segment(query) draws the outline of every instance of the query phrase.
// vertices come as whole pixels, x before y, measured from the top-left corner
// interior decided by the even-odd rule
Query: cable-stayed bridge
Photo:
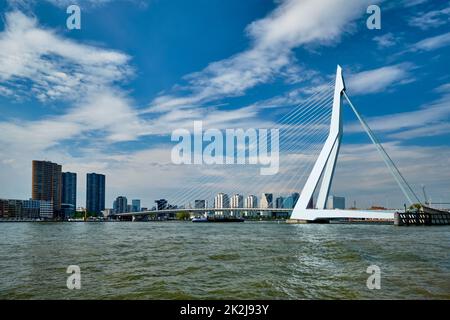
[[[283,160],[280,164],[280,174],[269,177],[261,177],[247,171],[238,169],[230,174],[229,167],[225,167],[225,173],[214,167],[209,169],[211,174],[204,177],[200,174],[191,181],[182,182],[196,187],[189,187],[179,193],[179,196],[170,202],[175,203],[190,203],[195,199],[200,199],[206,194],[228,190],[232,192],[248,189],[247,194],[256,194],[260,192],[274,190],[278,192],[292,192],[302,189],[298,200],[293,208],[249,207],[220,208],[216,207],[194,208],[190,205],[179,208],[138,212],[121,213],[116,216],[142,216],[158,213],[171,213],[183,211],[197,213],[216,212],[236,214],[242,212],[284,212],[291,213],[291,221],[309,221],[326,220],[340,218],[393,220],[396,211],[327,209],[327,201],[333,180],[336,165],[340,149],[343,132],[343,100],[345,99],[379,153],[386,166],[409,204],[421,203],[420,200],[348,97],[342,72],[342,68],[338,65],[335,79],[315,92],[303,103],[292,110],[280,119],[278,126],[282,138],[280,150]],[[263,140],[259,139],[258,146],[263,142],[267,142],[267,135]],[[331,96],[327,93],[332,89]],[[249,144],[248,151],[253,147]]]

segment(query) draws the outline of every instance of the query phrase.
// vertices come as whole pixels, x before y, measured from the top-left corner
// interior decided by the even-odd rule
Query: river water
[[[450,227],[396,227],[388,225],[294,225],[266,222],[225,223],[155,222],[109,222],[105,223],[0,223],[0,299],[393,299],[417,298],[422,299],[450,299]],[[68,265],[78,265],[81,270],[81,290],[69,290],[66,285]],[[366,285],[369,265],[377,265],[381,271],[381,289],[369,290]]]

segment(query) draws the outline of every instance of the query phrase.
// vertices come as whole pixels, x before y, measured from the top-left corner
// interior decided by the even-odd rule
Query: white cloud
[[[398,40],[398,39],[394,34],[389,32],[381,36],[377,36],[372,39],[377,43],[377,44],[379,48],[384,48],[393,46],[397,44]]]
[[[434,91],[440,93],[450,93],[450,83],[446,83],[444,84],[443,84],[436,88]]]
[[[407,130],[401,132],[395,133],[389,135],[390,138],[402,140],[411,139],[422,137],[431,137],[435,136],[446,135],[450,133],[450,123],[443,123],[439,122],[439,123],[423,126],[420,123],[420,127]]]
[[[1,133],[0,142],[10,150],[14,150],[19,154],[26,151],[31,152],[43,151],[56,146],[61,142],[68,139],[83,139],[91,133],[96,133],[96,137],[90,137],[91,141],[100,140],[106,143],[134,140],[138,137],[147,133],[147,128],[144,121],[139,118],[127,99],[111,92],[103,91],[86,97],[86,100],[77,104],[63,115],[51,116],[38,120],[31,121],[12,120],[0,122],[0,129]]]
[[[0,35],[0,83],[4,87],[14,91],[18,94],[34,96],[41,101],[54,100],[75,100],[87,94],[101,90],[106,87],[112,86],[115,82],[126,80],[133,72],[128,64],[129,56],[119,52],[81,44],[63,38],[51,30],[40,28],[36,19],[29,17],[18,11],[6,13],[5,29]],[[30,85],[30,89],[22,87],[24,83]],[[1,93],[5,93],[4,89]]]
[[[250,24],[247,28],[247,32],[252,42],[250,48],[227,59],[211,63],[204,70],[186,76],[188,86],[180,88],[191,93],[183,95],[164,95],[154,100],[148,112],[162,112],[175,107],[188,108],[195,104],[210,101],[224,97],[242,95],[246,90],[262,83],[266,83],[287,70],[291,70],[294,63],[291,49],[304,45],[330,45],[338,42],[349,30],[353,30],[352,23],[355,19],[364,14],[368,4],[374,1],[347,0],[326,0],[319,2],[311,0],[285,0],[271,13],[266,17]]]
[[[366,94],[375,93],[391,89],[394,86],[407,83],[414,81],[414,80],[408,71],[412,68],[411,64],[404,63],[361,72],[349,75],[346,81],[346,87],[351,94]]]
[[[411,18],[409,22],[409,25],[419,28],[423,30],[427,30],[432,28],[436,28],[447,24],[450,20],[450,7],[439,10],[435,10],[424,13],[425,12],[421,12],[417,15]]]
[[[78,4],[83,9],[94,7],[101,7],[114,1],[112,0],[80,0],[76,1],[70,0],[7,0],[8,4],[13,8],[22,9],[27,8],[27,9],[33,6],[42,1],[45,1],[54,5],[61,8],[65,8],[73,4]],[[140,6],[146,6],[149,2],[145,0],[122,0],[132,3],[134,3]]]
[[[448,33],[447,33],[431,37],[424,39],[416,43],[411,46],[410,51],[431,51],[450,45],[450,32]]]

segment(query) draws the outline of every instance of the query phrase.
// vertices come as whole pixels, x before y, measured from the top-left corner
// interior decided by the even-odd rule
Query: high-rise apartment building
[[[88,173],[86,183],[87,184],[86,193],[86,208],[88,212],[93,214],[100,215],[105,208],[105,175],[101,174],[93,173]]]
[[[33,160],[32,165],[32,199],[37,200],[52,201],[55,214],[59,213],[61,209],[62,191],[62,166],[48,161],[41,161]]]
[[[258,206],[257,197],[254,195],[250,195],[246,197],[245,202],[245,208],[257,208]]]
[[[229,198],[227,194],[223,193],[219,193],[215,196],[214,201],[214,208],[217,209],[225,208],[229,208],[230,204]],[[215,214],[222,215],[224,215],[224,211],[215,211]]]
[[[243,208],[244,206],[243,200],[243,196],[239,194],[235,194],[231,197],[230,208]]]
[[[230,204],[230,208],[243,208],[244,205],[243,196],[239,194],[234,194],[231,198]],[[238,211],[231,211],[231,214],[234,216],[240,215],[240,212]]]
[[[227,194],[223,193],[218,193],[215,198],[214,201],[214,208],[218,209],[223,208],[229,208],[230,204],[229,198]]]
[[[69,204],[73,205],[76,209],[77,183],[77,175],[76,173],[68,172],[63,172],[62,175],[62,203]]]

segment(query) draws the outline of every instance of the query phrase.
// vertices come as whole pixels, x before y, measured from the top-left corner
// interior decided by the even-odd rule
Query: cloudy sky
[[[67,30],[66,25],[66,7],[77,1],[55,0],[0,0],[0,197],[26,199],[31,196],[31,161],[36,158],[62,163],[64,171],[78,172],[78,206],[85,205],[85,176],[89,171],[107,174],[107,207],[111,207],[113,199],[119,195],[142,199],[143,205],[151,207],[155,199],[166,198],[177,204],[184,204],[198,198],[210,199],[218,191],[258,194],[263,191],[281,194],[301,190],[314,156],[320,151],[320,130],[315,132],[317,139],[311,139],[311,125],[327,125],[327,108],[320,119],[303,117],[306,126],[299,126],[295,134],[297,146],[281,146],[280,174],[263,181],[255,167],[174,165],[170,157],[174,143],[170,138],[172,131],[179,128],[192,129],[194,120],[201,120],[209,128],[273,128],[298,105],[305,109],[318,88],[329,89],[337,64],[342,65],[349,95],[416,192],[422,199],[421,185],[425,184],[432,201],[450,202],[450,62],[450,2],[426,0],[405,1],[325,0],[227,0],[148,0],[92,0],[78,1],[81,8],[81,30]],[[333,194],[346,196],[348,205],[400,207],[406,201],[350,109],[345,108],[345,134],[333,187]],[[377,3],[381,9],[381,31],[366,28],[367,6]]]

